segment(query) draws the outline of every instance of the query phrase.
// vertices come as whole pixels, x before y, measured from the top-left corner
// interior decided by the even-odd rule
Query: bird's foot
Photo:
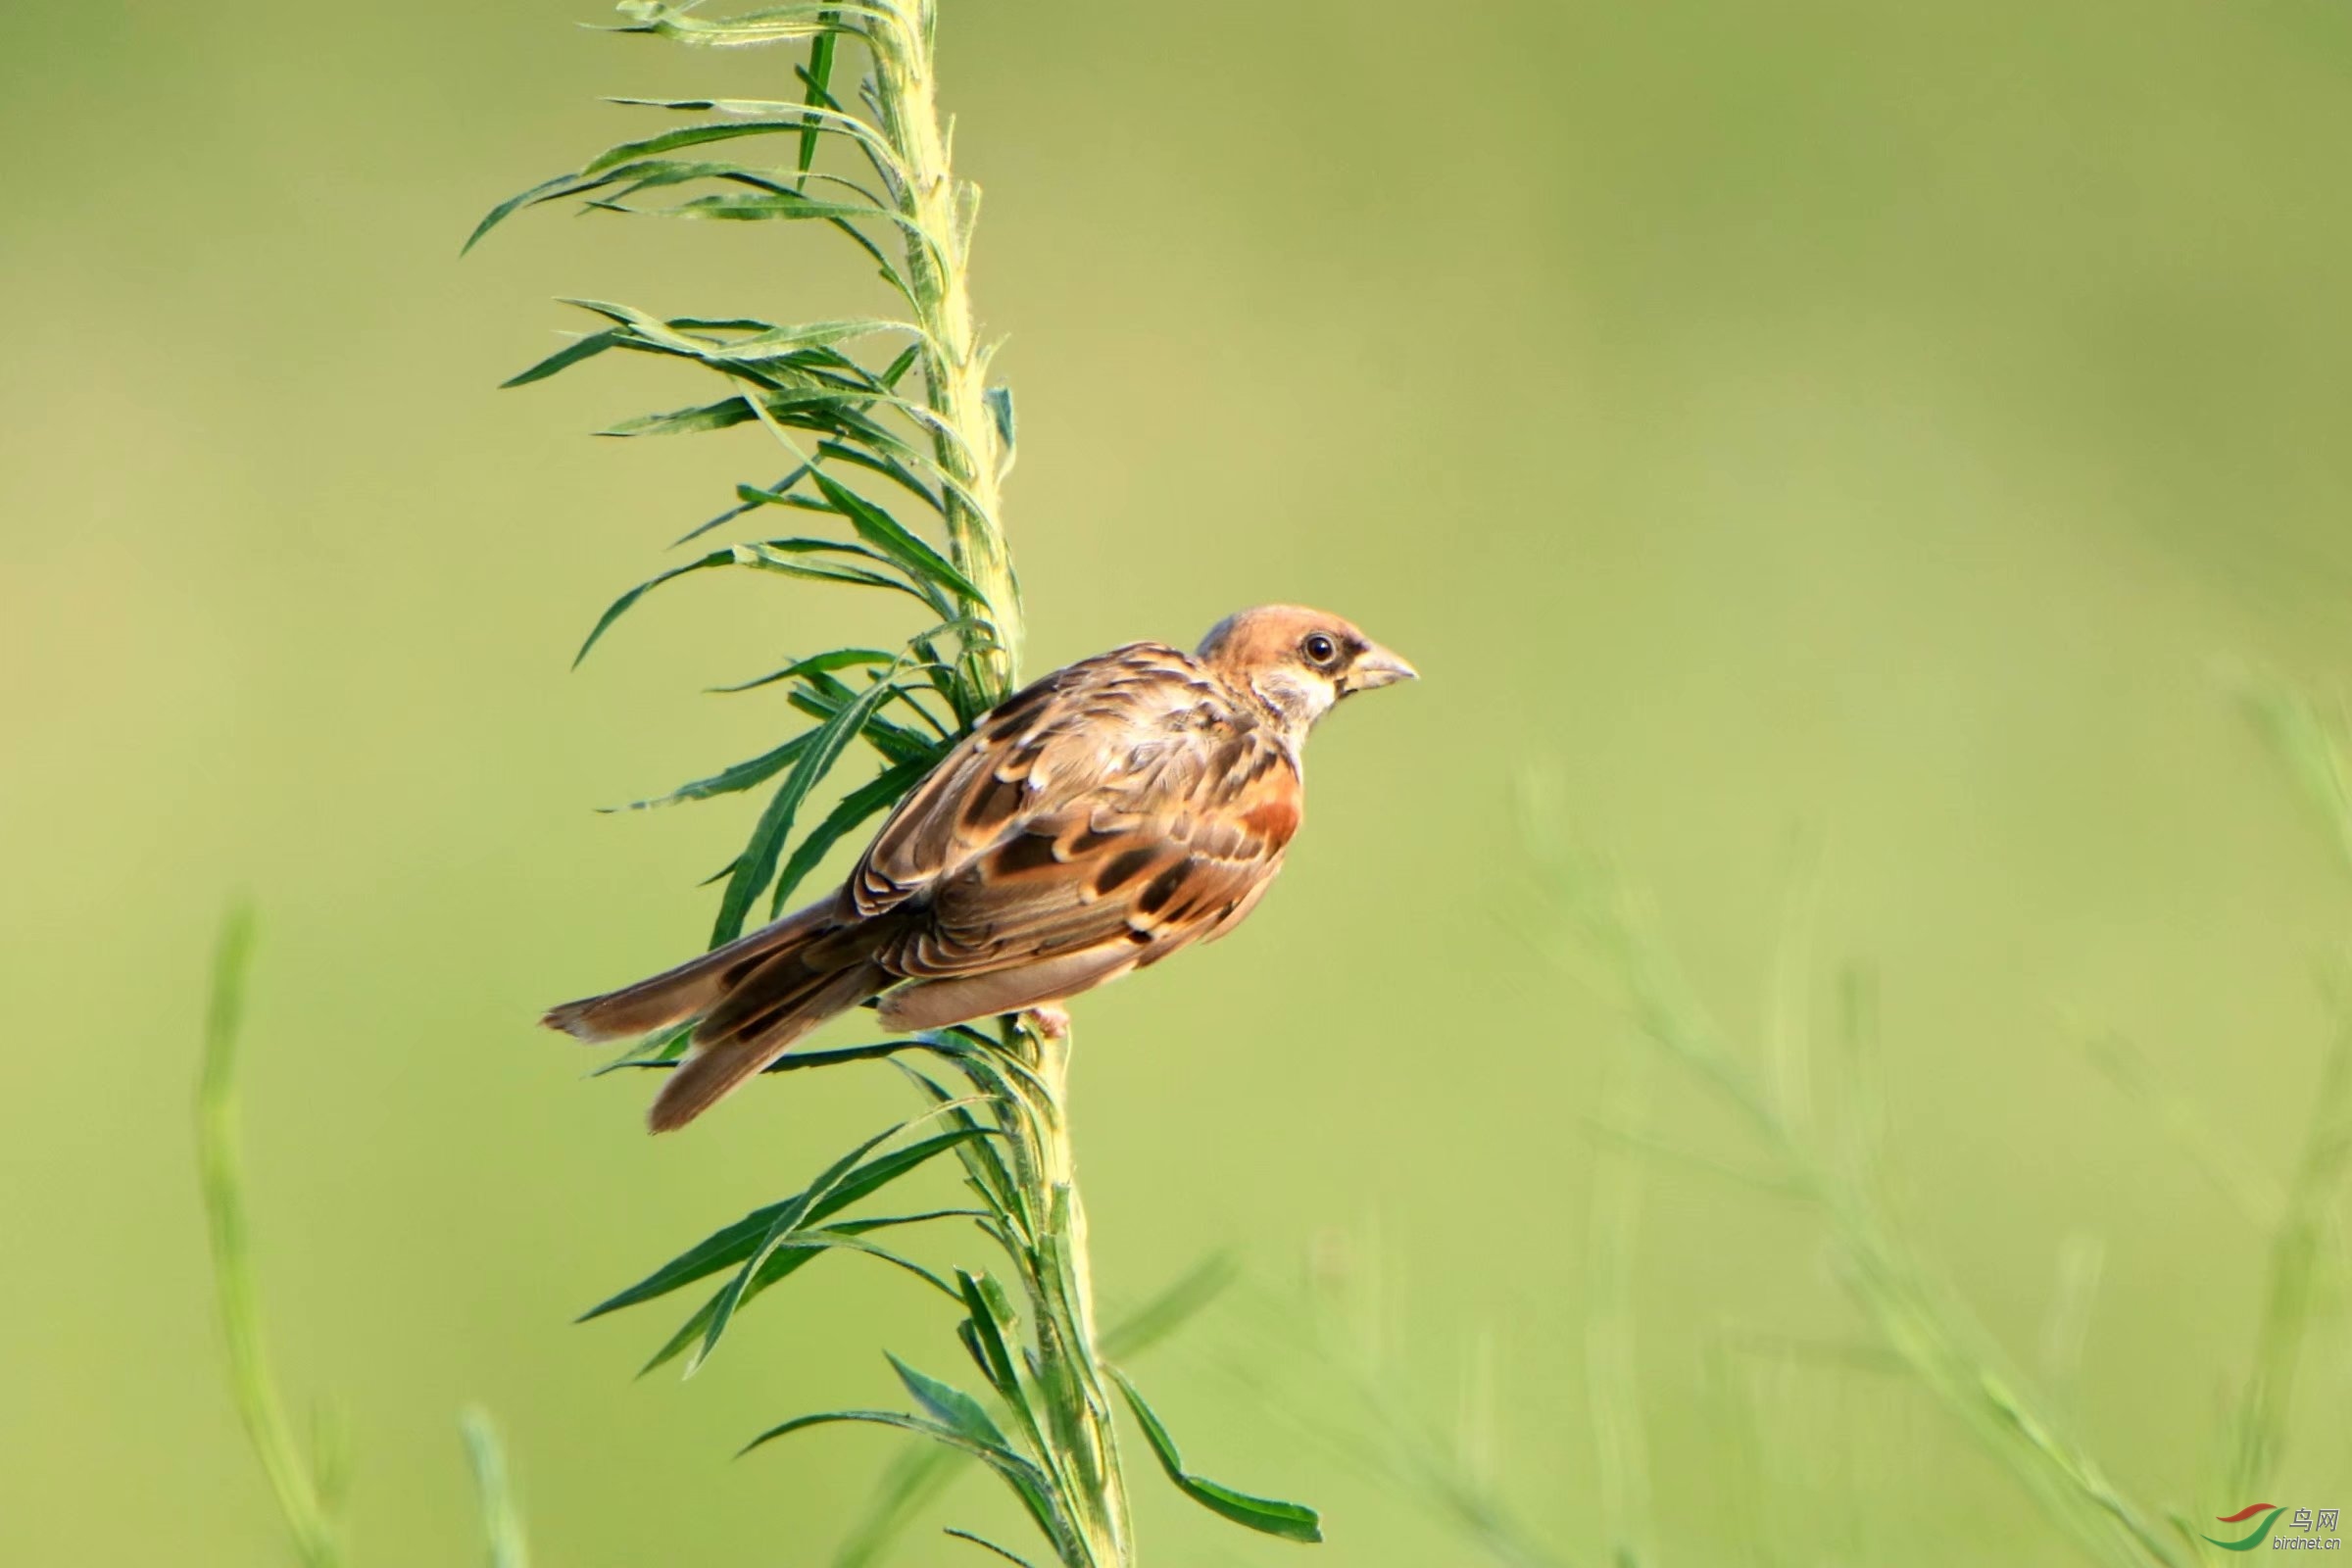
[[[1071,1019],[1066,1009],[1056,1004],[1046,1004],[1028,1009],[1027,1016],[1031,1025],[1041,1037],[1058,1042],[1068,1039],[1071,1029]]]

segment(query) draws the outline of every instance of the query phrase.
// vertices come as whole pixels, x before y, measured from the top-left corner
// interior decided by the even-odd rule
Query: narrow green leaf
[[[866,203],[832,202],[788,191],[750,194],[718,193],[696,197],[665,211],[682,218],[737,221],[831,220],[882,220],[920,235],[909,220],[889,209]]]
[[[892,764],[938,758],[938,744],[907,728],[885,719],[877,713],[866,721],[862,735],[886,761]],[[822,720],[831,717],[850,697],[846,691],[839,697],[818,697],[805,686],[788,697],[789,704],[798,710]]]
[[[915,1433],[979,1457],[1003,1473],[1019,1473],[1028,1483],[1043,1491],[1043,1478],[1028,1461],[1004,1449],[972,1440],[941,1422],[893,1411],[873,1410],[847,1410],[817,1413],[795,1418],[760,1433],[739,1451],[739,1456],[779,1438],[819,1425],[848,1422],[878,1424]]]
[[[808,1220],[814,1207],[833,1196],[859,1168],[867,1155],[880,1145],[947,1112],[948,1106],[936,1106],[866,1139],[829,1165],[801,1195],[778,1205],[758,1245],[715,1298],[701,1340],[684,1372],[691,1377],[716,1348],[763,1263]]]
[[[779,1241],[776,1250],[766,1254],[735,1304],[737,1312],[770,1286],[796,1270],[817,1251],[834,1247],[869,1251],[906,1267],[905,1260],[858,1241],[868,1233],[944,1219],[984,1217],[984,1211],[965,1208],[944,1208],[895,1215],[860,1217],[818,1228],[795,1230]],[[758,1253],[768,1231],[764,1226],[748,1236],[739,1233],[740,1222],[705,1241],[646,1280],[574,1319],[578,1323],[662,1297]],[[702,1333],[716,1302],[715,1298],[691,1320],[689,1339]],[[925,1270],[915,1269],[944,1293],[960,1300],[958,1292]],[[769,1226],[782,1205],[771,1205]],[[671,1352],[665,1348],[656,1366]]]
[[[468,252],[482,237],[515,212],[543,200],[549,199],[564,187],[576,184],[579,176],[575,174],[564,174],[543,181],[494,206],[478,222],[461,248],[461,257]]]
[[[781,326],[758,320],[692,318],[661,318],[630,307],[587,299],[568,299],[564,302],[602,317],[662,350],[715,364],[739,362],[752,364],[779,360],[797,351],[828,348],[840,343],[882,334],[905,333],[921,337],[921,328],[909,322],[883,318],[843,318]],[[697,336],[697,332],[747,330],[749,335],[727,339]],[[692,166],[698,169],[727,166]]]
[[[1022,1456],[1005,1450],[993,1450],[945,1423],[917,1415],[905,1415],[897,1410],[820,1410],[814,1415],[799,1415],[766,1430],[735,1451],[737,1458],[781,1437],[836,1422],[870,1422],[878,1427],[898,1427],[903,1432],[919,1432],[922,1436],[994,1464],[1001,1462],[1026,1463]]]
[[[984,398],[1002,448],[1004,467],[1010,468],[1016,446],[1016,427],[1013,395],[1009,386],[1000,384],[987,388]]]
[[[575,669],[612,624],[655,587],[689,573],[734,564],[735,556],[732,550],[711,553],[698,560],[664,571],[635,586],[617,598],[602,614],[583,643],[571,663]]]
[[[685,354],[699,354],[716,346],[715,341],[689,336],[673,327],[671,323],[629,306],[586,298],[565,298],[560,302],[600,317],[657,345]]]
[[[885,318],[851,318],[813,321],[774,329],[726,344],[722,357],[733,360],[754,361],[777,357],[788,350],[828,346],[871,336],[904,332],[919,335],[921,329],[913,324]]]
[[[614,145],[588,162],[572,178],[593,178],[640,161],[658,158],[680,149],[756,136],[773,134],[798,134],[806,128],[810,117],[796,109],[772,118],[740,118],[686,125],[649,137]],[[645,100],[620,100],[641,104]]]
[[[877,1157],[848,1175],[823,1196],[811,1201],[809,1189],[751,1212],[675,1257],[645,1278],[581,1314],[577,1321],[584,1322],[669,1293],[749,1258],[771,1226],[795,1203],[804,1205],[808,1222],[822,1222],[946,1152],[987,1134],[976,1128],[953,1128]],[[939,1212],[873,1221],[875,1227],[938,1217]],[[864,1221],[846,1221],[843,1230]]]
[[[1071,1539],[1044,1473],[1032,1462],[1002,1447],[971,1440],[943,1423],[899,1412],[875,1410],[843,1410],[798,1417],[765,1431],[740,1450],[744,1454],[767,1443],[796,1432],[829,1423],[858,1422],[886,1426],[917,1434],[985,1461],[1011,1487],[1047,1538],[1059,1547]]]
[[[885,589],[906,594],[935,611],[941,608],[933,597],[907,581],[860,566],[791,559],[796,556],[818,553],[865,554],[831,542],[795,540],[786,542],[767,541],[735,545],[730,553],[736,564],[808,580]],[[897,565],[884,560],[884,565]]]
[[[879,507],[829,477],[822,470],[812,470],[809,476],[827,500],[843,513],[863,540],[924,579],[944,587],[968,604],[986,606],[986,596],[939,552],[904,527]]]
[[[1027,1560],[992,1541],[971,1532],[953,1527],[947,1527],[942,1531],[947,1536],[972,1544],[1001,1558],[1015,1564],[1017,1568],[1033,1568]]]
[[[739,500],[746,487],[738,485],[739,504],[703,522],[672,542],[672,548],[686,544],[753,511],[758,506],[770,504],[773,498],[787,492],[805,476],[808,466],[804,464],[764,490],[753,489],[762,499],[757,503]]]
[[[759,416],[745,397],[737,395],[718,402],[645,415],[622,420],[598,432],[604,437],[627,439],[665,434],[694,433],[726,428],[756,419]]]
[[[760,318],[671,318],[668,324],[682,331],[733,331],[761,332],[778,330],[777,324]]]
[[[920,354],[920,345],[909,345],[877,378],[884,387],[895,388],[916,363]]]
[[[878,679],[822,725],[808,749],[799,759],[762,814],[725,889],[710,944],[713,949],[739,937],[749,910],[773,874],[797,811],[816,783],[824,776],[891,690],[890,681]]]
[[[860,205],[877,208],[886,205],[882,195],[856,179],[826,172],[798,176],[783,171],[773,172],[722,160],[708,161],[652,159],[624,165],[600,177],[599,185],[615,188],[583,204],[590,209],[630,214],[646,211],[628,204],[644,191],[708,180],[743,185],[767,194],[806,194],[800,181],[814,180],[847,193]]]
[[[965,1165],[967,1178],[993,1209],[1010,1216],[1025,1234],[1034,1229],[1017,1185],[1013,1181],[991,1138],[976,1138],[959,1148],[958,1159]],[[942,1105],[954,1100],[945,1088],[902,1059],[892,1061],[927,1098]],[[967,1110],[952,1111],[952,1126],[959,1131],[982,1132],[982,1123]],[[935,1035],[924,1037],[935,1041],[943,1038]],[[979,1079],[975,1078],[975,1087],[982,1087]]]
[[[673,7],[659,0],[622,0],[617,9],[630,20],[628,24],[600,29],[627,33],[650,33],[700,46],[728,48],[754,46],[808,38],[821,31],[863,32],[853,21],[899,24],[901,20],[893,13],[863,4],[787,5],[766,8],[733,18],[713,20],[693,15],[688,8]]]
[[[603,1065],[591,1073],[590,1077],[601,1077],[614,1072],[635,1069],[673,1069],[689,1049],[695,1025],[689,1024],[651,1036],[618,1058]]]
[[[900,1253],[862,1239],[862,1232],[878,1228],[873,1222],[848,1222],[841,1226],[797,1230],[777,1243],[778,1251],[800,1251],[848,1250],[871,1256],[916,1278],[952,1300],[959,1299],[956,1291],[935,1272]],[[925,1218],[946,1214],[974,1212],[942,1210]]]
[[[828,671],[863,665],[888,665],[896,662],[896,657],[886,651],[849,648],[834,650],[796,662],[769,673],[745,682],[706,689],[712,694],[735,694],[793,679],[809,672]]]
[[[601,101],[621,106],[654,108],[677,112],[724,114],[741,118],[770,119],[799,116],[804,105],[780,99],[704,98],[656,98],[614,95],[606,97]]]
[[[1009,1450],[1008,1441],[977,1399],[955,1386],[922,1373],[888,1351],[884,1352],[908,1393],[926,1412],[968,1439]]]
[[[900,1039],[856,1046],[814,1051],[789,1052],[761,1069],[765,1074],[810,1069],[856,1061],[886,1059],[903,1052],[925,1049],[919,1040]]]
[[[1234,1522],[1275,1537],[1305,1544],[1322,1542],[1318,1513],[1304,1505],[1253,1496],[1189,1473],[1169,1433],[1127,1376],[1113,1368],[1114,1376],[1149,1443],[1169,1480],[1193,1500]]]
[[[958,1328],[967,1349],[984,1376],[1016,1420],[1033,1452],[1045,1453],[1047,1448],[1040,1423],[1019,1375],[1019,1362],[1010,1345],[1018,1323],[1001,1286],[991,1276],[958,1269],[956,1276],[968,1316]]]
[[[812,110],[830,107],[832,103],[829,87],[838,39],[837,32],[827,30],[820,33],[811,41],[808,65],[803,76],[806,86],[806,107]],[[805,174],[811,169],[817,152],[820,130],[813,123],[804,128],[799,153],[799,170]]]
[[[923,501],[934,511],[944,514],[945,508],[938,494],[897,459],[887,454],[878,454],[836,441],[827,440],[819,443],[818,454],[884,475]]]
[[[574,365],[614,347],[622,335],[611,328],[580,336],[521,372],[501,383],[501,389],[510,389],[545,379]]]
[[[811,671],[797,678],[797,688],[786,699],[793,708],[820,720],[830,718],[857,694],[850,686],[831,674]],[[936,754],[937,743],[877,714],[867,724],[867,738],[876,744],[876,749],[894,763]]]
[[[818,826],[806,835],[780,872],[770,899],[771,918],[780,911],[800,884],[837,843],[868,818],[892,808],[936,765],[936,755],[892,765],[870,782],[845,797]]]
[[[621,807],[599,808],[609,813],[638,810],[743,791],[765,781],[791,764],[813,741],[813,731],[796,736],[760,756],[733,765],[715,775],[692,781],[663,796],[633,802]]]

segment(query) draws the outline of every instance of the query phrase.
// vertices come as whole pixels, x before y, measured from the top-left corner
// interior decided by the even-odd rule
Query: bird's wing
[[[994,710],[892,814],[851,877],[843,896],[860,917],[898,911],[897,934],[875,958],[903,978],[986,974],[1126,938],[1148,962],[1231,921],[1274,873],[1299,819],[1301,792],[1298,766],[1278,732],[1250,704],[1184,654],[1161,645],[1138,644],[1066,667],[1017,694]]]

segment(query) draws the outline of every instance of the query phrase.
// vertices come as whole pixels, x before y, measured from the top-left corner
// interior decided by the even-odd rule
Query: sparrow
[[[1135,642],[1055,670],[998,705],[901,801],[839,890],[760,930],[625,989],[555,1006],[542,1021],[588,1043],[610,1043],[692,1024],[690,1052],[657,1097],[649,1120],[657,1133],[691,1122],[830,1017],[877,998],[881,1021],[895,1031],[921,1031],[1054,1004],[1229,932],[1251,911],[1276,875],[1303,815],[1302,748],[1313,725],[1343,698],[1417,676],[1412,666],[1335,614],[1280,604],[1243,611],[1216,624],[1191,656],[1161,642]]]

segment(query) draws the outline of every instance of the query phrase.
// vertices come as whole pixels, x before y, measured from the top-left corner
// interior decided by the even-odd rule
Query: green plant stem
[[[1133,1531],[1104,1367],[1098,1348],[1087,1225],[1066,1113],[1071,1033],[1044,1031],[1027,1018],[1004,1034],[1006,1051],[1020,1069],[1001,1076],[998,1120],[1006,1131],[1021,1207],[1033,1220],[1032,1234],[1012,1250],[1030,1310],[1037,1356],[1037,1377],[1054,1432],[1055,1459],[1072,1471],[1064,1479],[1080,1554],[1074,1568],[1123,1568],[1134,1561]]]
[[[989,636],[967,642],[967,670],[984,707],[1004,697],[1016,684],[1021,624],[1017,588],[998,514],[1001,479],[1009,454],[989,402],[988,352],[978,341],[968,276],[970,239],[980,200],[977,188],[955,177],[936,94],[935,5],[917,0],[910,22],[874,28],[874,101],[881,127],[905,166],[907,276],[924,340],[922,364],[937,461],[956,482],[947,488],[946,519],[955,564],[985,597],[973,610]],[[1026,1071],[1004,1074],[994,1092],[1033,1233],[1014,1250],[1034,1331],[1038,1369],[1065,1481],[1075,1547],[1085,1568],[1122,1568],[1133,1561],[1133,1534],[1105,1372],[1098,1352],[1086,1221],[1066,1114],[1071,1037],[1024,1023],[1004,1032],[1005,1049]]]
[[[977,187],[955,176],[937,101],[933,41],[936,8],[929,0],[914,0],[911,19],[874,25],[875,102],[882,128],[904,164],[907,185],[900,195],[911,226],[906,243],[907,278],[924,339],[922,364],[938,463],[956,482],[946,497],[946,518],[955,564],[987,600],[973,609],[994,627],[997,647],[974,649],[969,662],[987,702],[994,703],[1013,689],[1022,628],[1017,589],[998,514],[1000,486],[1009,454],[988,403],[988,351],[978,340],[968,279],[969,244],[980,199]]]
[[[245,973],[254,936],[251,912],[238,907],[225,920],[218,945],[197,1098],[197,1139],[201,1185],[220,1312],[235,1398],[247,1436],[264,1468],[301,1562],[308,1568],[336,1568],[343,1553],[319,1486],[299,1452],[268,1364],[251,1263],[242,1185],[234,1077]]]

